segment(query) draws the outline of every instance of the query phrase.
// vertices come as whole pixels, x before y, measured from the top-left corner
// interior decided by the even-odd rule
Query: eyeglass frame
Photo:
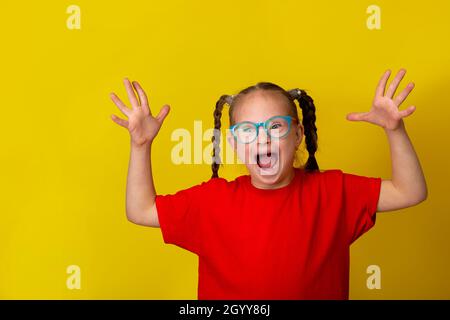
[[[259,127],[263,127],[264,130],[267,136],[271,137],[269,138],[279,139],[283,138],[288,135],[291,129],[292,120],[293,121],[297,121],[297,119],[291,116],[287,116],[280,115],[278,116],[274,116],[270,118],[263,122],[257,122],[257,123],[249,121],[243,121],[235,124],[229,127],[235,139],[240,143],[248,144],[254,142],[257,138],[259,134]],[[267,128],[268,123],[275,118],[282,118],[286,120],[288,124],[288,129],[284,135],[279,137],[272,137],[269,132]],[[255,126],[256,128],[256,134],[254,138],[250,141],[246,142],[242,142],[237,136],[235,132],[235,128],[239,125],[243,124],[244,123],[249,123]]]

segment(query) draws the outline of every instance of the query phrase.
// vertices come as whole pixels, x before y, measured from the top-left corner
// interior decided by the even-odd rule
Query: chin
[[[252,165],[253,169],[248,171],[252,172],[262,183],[270,185],[271,184],[275,184],[281,181],[283,175],[283,171],[281,166],[277,166],[268,168],[267,169],[261,168],[257,165]]]

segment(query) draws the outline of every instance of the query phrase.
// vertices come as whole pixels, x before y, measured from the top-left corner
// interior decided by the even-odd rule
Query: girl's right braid
[[[233,97],[229,95],[222,95],[216,103],[216,106],[213,114],[214,118],[214,132],[213,136],[211,140],[213,144],[212,163],[212,178],[218,178],[218,174],[219,166],[221,162],[220,155],[220,143],[221,131],[220,133],[221,125],[221,119],[223,107],[225,103],[231,105],[232,99]]]

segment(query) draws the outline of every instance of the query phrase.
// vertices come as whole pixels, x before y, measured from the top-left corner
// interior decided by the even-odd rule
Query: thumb
[[[352,112],[354,113],[347,114],[346,119],[350,121],[360,121],[365,120],[368,113],[366,112],[361,112],[363,113],[357,112]]]
[[[168,114],[170,110],[170,106],[168,105],[164,105],[161,109],[156,118],[160,123],[162,123]]]
[[[406,109],[399,112],[402,118],[406,117],[412,114],[415,110],[416,109],[415,106],[411,106]]]

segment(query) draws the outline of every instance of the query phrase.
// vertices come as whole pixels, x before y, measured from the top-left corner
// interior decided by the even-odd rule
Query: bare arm
[[[156,193],[152,176],[151,161],[151,145],[135,146],[132,143],[130,151],[130,157],[128,170],[126,196],[126,212],[128,220],[136,224],[141,225],[155,227],[160,227],[156,209],[155,201]]]
[[[391,180],[383,180],[381,186],[380,195],[377,208],[377,211],[391,211],[413,206],[423,201],[427,198],[427,188],[425,178],[418,158],[406,131],[403,119],[414,112],[415,107],[411,106],[404,110],[399,110],[399,106],[407,97],[414,87],[414,83],[409,83],[404,90],[394,98],[395,92],[406,72],[406,69],[401,69],[386,90],[387,81],[390,75],[390,70],[386,71],[381,78],[377,87],[375,97],[370,111],[361,113],[352,113],[347,116],[347,120],[366,121],[381,126],[385,131],[387,135],[390,149],[392,168],[392,176]]]
[[[147,97],[144,91],[137,82],[130,83],[126,78],[124,82],[132,108],[130,110],[114,93],[110,94],[113,101],[123,114],[128,117],[128,121],[112,115],[112,120],[129,131],[131,140],[129,165],[128,170],[126,194],[126,213],[128,220],[136,224],[141,225],[155,227],[160,227],[157,214],[155,201],[156,193],[153,180],[151,162],[151,150],[153,141],[169,111],[169,106],[165,105],[156,117],[152,116],[148,103]],[[134,89],[138,93],[139,100],[136,96]]]
[[[383,181],[380,193],[380,197],[378,205],[378,211],[384,211],[395,210],[408,207],[413,206],[423,201],[427,198],[427,188],[425,178],[418,158],[411,142],[407,134],[404,124],[396,130],[386,132],[389,141],[392,167],[392,179]]]

